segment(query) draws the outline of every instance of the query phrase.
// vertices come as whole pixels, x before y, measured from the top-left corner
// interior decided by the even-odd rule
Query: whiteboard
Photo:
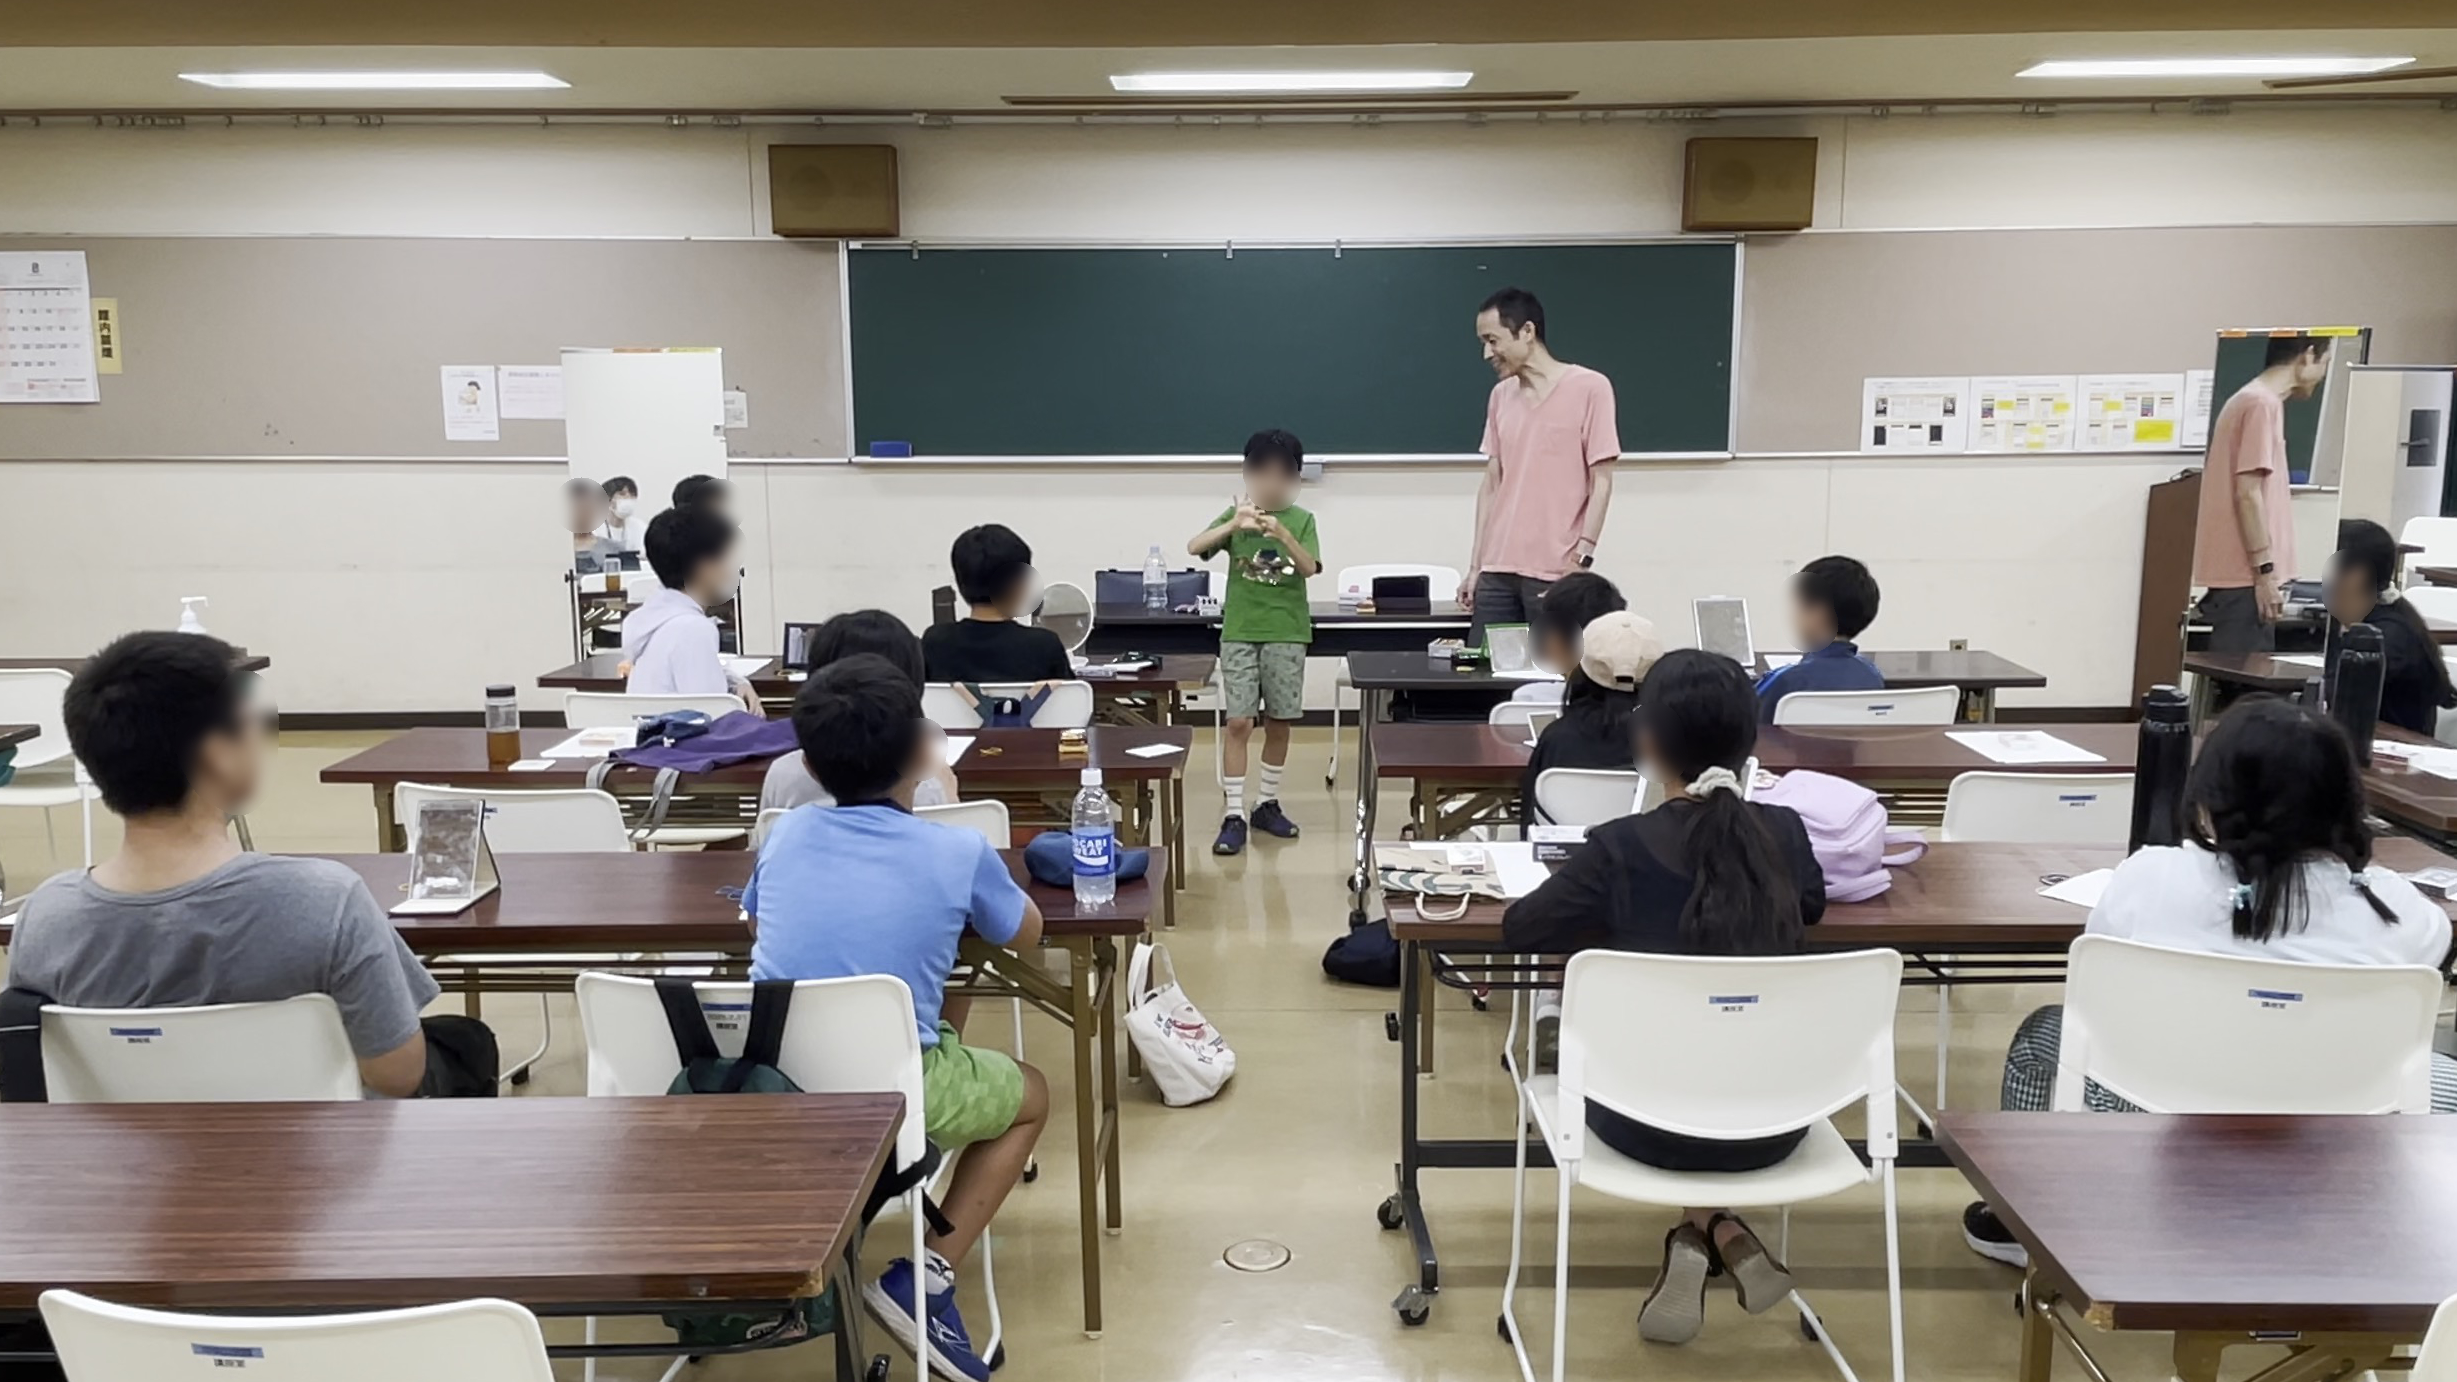
[[[600,482],[617,475],[629,476],[639,484],[641,522],[669,507],[674,484],[691,474],[726,476],[726,440],[722,429],[724,380],[722,353],[714,348],[623,350],[565,347],[561,353],[565,399],[565,426],[570,476]]]

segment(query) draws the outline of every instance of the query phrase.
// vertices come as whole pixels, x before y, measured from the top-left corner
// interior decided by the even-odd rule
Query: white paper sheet
[[[1860,433],[1863,453],[1958,454],[1966,450],[1970,381],[1968,377],[1877,378],[1865,378]]]
[[[1156,758],[1182,752],[1182,747],[1172,744],[1152,744],[1133,748],[1126,750],[1128,756],[1143,758]]]
[[[1495,670],[1492,674],[1495,678],[1534,682],[1538,681],[1555,682],[1565,681],[1561,674],[1534,667],[1512,670]]]
[[[950,735],[945,737],[943,744],[944,757],[951,770],[976,741],[978,736],[964,736]]]
[[[2182,446],[2185,411],[2185,382],[2183,374],[2154,374],[2146,375],[2084,375],[2080,379],[2078,450],[2095,452],[2172,450]]]
[[[732,656],[721,659],[729,677],[747,680],[755,673],[773,662],[772,658]]]
[[[2065,451],[2072,447],[2078,386],[2075,376],[2002,376],[1974,378],[1971,382],[1971,410],[1969,450],[1975,453],[2015,453]]]
[[[2068,878],[2062,882],[2038,889],[2039,895],[2088,908],[2095,908],[2113,875],[2114,869],[2099,869]]]
[[[525,759],[516,761],[510,765],[510,772],[535,772],[551,770],[556,765],[551,759]]]
[[[0,403],[94,403],[100,401],[92,308],[85,252],[76,250],[0,251]]]
[[[496,382],[499,416],[506,419],[561,420],[565,415],[562,369],[559,365],[544,366],[497,366]]]
[[[609,726],[582,730],[544,752],[543,758],[558,760],[587,759],[602,759],[619,749],[632,746],[637,741],[637,729],[631,726]]]
[[[723,428],[727,430],[746,429],[750,426],[747,395],[745,391],[737,389],[728,389],[723,392]]]
[[[1493,877],[1509,899],[1514,900],[1530,895],[1551,876],[1551,868],[1534,860],[1533,843],[1520,841],[1479,844],[1435,844],[1414,846],[1414,852],[1433,856],[1438,862],[1431,867],[1446,868],[1467,857],[1482,856],[1490,866]]]
[[[2181,430],[2181,443],[2188,448],[2204,448],[2207,444],[2214,412],[2214,369],[2198,369],[2185,371],[2185,409]]]
[[[2319,669],[2326,667],[2325,654],[2282,654],[2272,656],[2275,662]]]
[[[496,371],[494,366],[446,366],[440,366],[441,398],[445,438],[449,441],[495,441],[500,439]]]
[[[2089,764],[2106,762],[2105,757],[2083,749],[2054,735],[2036,731],[1949,731],[1947,737],[1994,762],[2011,765]]]

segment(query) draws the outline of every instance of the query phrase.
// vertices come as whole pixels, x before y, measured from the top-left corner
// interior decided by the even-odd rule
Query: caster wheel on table
[[[1038,1180],[1040,1169],[1036,1159],[1028,1162],[1027,1166],[1023,1172],[1021,1178],[1023,1182],[1029,1184]]]
[[[1397,1194],[1387,1198],[1378,1205],[1376,1211],[1376,1219],[1381,1228],[1386,1231],[1394,1231],[1400,1228],[1404,1222],[1404,1210]]]
[[[1401,1037],[1398,1014],[1394,1012],[1385,1012],[1384,1017],[1385,1021],[1386,1039],[1393,1042],[1399,1041]]]
[[[1819,1334],[1816,1326],[1807,1314],[1803,1314],[1798,1317],[1798,1324],[1800,1332],[1805,1341],[1813,1342],[1819,1342]]]
[[[1411,1285],[1403,1290],[1392,1304],[1403,1326],[1420,1327],[1429,1320],[1431,1298],[1420,1286]]]
[[[864,1372],[864,1382],[888,1382],[890,1361],[887,1355],[882,1354],[873,1356]]]

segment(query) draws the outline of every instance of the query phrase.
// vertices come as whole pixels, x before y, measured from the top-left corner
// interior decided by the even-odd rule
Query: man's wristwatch
[[[2270,575],[2275,573],[2275,562],[2261,562],[2256,569],[2259,575]]]
[[[1594,553],[1590,551],[1578,557],[1578,567],[1583,570],[1591,570],[1594,564]]]

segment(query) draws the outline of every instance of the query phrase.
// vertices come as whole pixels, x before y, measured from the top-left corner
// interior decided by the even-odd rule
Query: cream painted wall
[[[813,135],[901,146],[908,232],[941,238],[1228,239],[1586,236],[1670,232],[1677,224],[1680,145],[1691,133],[1800,132],[1821,136],[1821,228],[2457,220],[2457,113],[2248,113],[2229,116],[1821,119],[1778,125],[1593,122],[1188,128],[831,128]],[[273,653],[283,704],[298,710],[469,710],[488,680],[529,681],[568,652],[552,513],[559,466],[513,463],[83,465],[72,460],[1,464],[0,649],[76,652],[130,626],[168,623],[180,594],[210,593],[216,631]],[[1869,559],[1889,593],[1871,645],[1905,647],[1965,638],[2049,673],[2052,686],[2007,703],[2116,705],[2127,692],[2143,488],[2181,465],[2180,458],[1914,461],[1837,457],[1624,468],[1601,563],[1649,617],[1682,634],[1693,595],[1747,595],[1768,640],[1776,639],[1784,573],[1803,559],[1837,549]],[[378,129],[0,130],[0,234],[267,234],[732,237],[758,233],[767,130],[391,126]],[[1026,532],[1054,577],[1135,561],[1151,540],[1177,545],[1230,492],[1232,477],[1185,470],[1037,468],[985,471],[737,464],[750,543],[753,628],[875,603],[919,620],[954,531],[993,516]],[[1463,559],[1474,471],[1436,468],[1337,472],[1313,493],[1332,562]]]

